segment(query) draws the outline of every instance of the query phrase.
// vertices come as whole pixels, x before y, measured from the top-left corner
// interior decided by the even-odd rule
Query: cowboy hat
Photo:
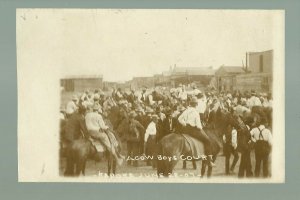
[[[97,110],[101,109],[101,105],[97,103],[95,103],[93,107],[93,110]]]
[[[182,105],[178,105],[177,109],[181,112],[185,110],[186,108]]]
[[[167,115],[171,115],[172,113],[172,112],[171,108],[167,107],[165,110],[165,114]]]
[[[96,100],[99,100],[100,98],[100,96],[97,92],[94,96],[95,101]]]
[[[199,95],[197,94],[203,93],[198,89],[194,89],[194,95]]]
[[[154,110],[149,107],[146,107],[145,112],[148,113],[152,113],[153,111]]]
[[[190,101],[190,104],[193,105],[197,105],[198,103],[198,101],[196,97],[192,97]]]
[[[158,120],[159,119],[158,115],[155,114],[151,116],[151,119],[154,120]]]
[[[144,111],[142,107],[137,107],[136,110],[136,112],[143,112]]]

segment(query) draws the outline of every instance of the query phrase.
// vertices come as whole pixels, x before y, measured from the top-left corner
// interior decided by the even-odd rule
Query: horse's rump
[[[196,158],[201,156],[204,155],[204,147],[203,143],[202,143],[196,139],[186,134],[180,134],[172,133],[162,138],[160,142],[160,147],[161,149],[159,153],[160,153],[164,156],[182,156],[180,155],[188,156],[192,156]]]
[[[196,159],[200,159],[205,155],[204,152],[204,147],[203,143],[194,138],[193,137],[186,134],[182,134],[185,140],[185,145],[187,149],[186,154],[191,154],[192,157]]]

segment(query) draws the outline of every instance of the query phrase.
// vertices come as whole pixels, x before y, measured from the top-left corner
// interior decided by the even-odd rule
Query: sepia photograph
[[[285,14],[283,10],[227,10],[181,9],[16,9],[18,94],[18,158],[19,182],[103,182],[202,183],[285,183],[285,162],[284,57],[284,20]]]

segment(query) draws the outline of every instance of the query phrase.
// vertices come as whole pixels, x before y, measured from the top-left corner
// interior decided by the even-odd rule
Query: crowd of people
[[[142,155],[154,156],[157,150],[157,144],[165,135],[173,133],[184,133],[189,135],[202,142],[205,146],[206,155],[210,155],[210,141],[203,129],[204,126],[209,126],[212,114],[219,109],[221,109],[238,116],[246,123],[251,135],[250,142],[255,144],[255,154],[256,158],[255,175],[257,178],[260,174],[261,163],[263,163],[263,173],[264,177],[269,177],[268,164],[268,160],[272,143],[272,136],[271,132],[272,122],[272,112],[257,112],[259,116],[259,120],[247,120],[249,115],[256,110],[262,110],[272,111],[272,98],[271,94],[263,93],[256,93],[254,90],[242,92],[238,91],[230,92],[218,92],[214,90],[202,91],[196,86],[178,84],[178,87],[170,88],[164,87],[146,88],[124,91],[120,88],[116,89],[109,93],[98,90],[92,91],[86,90],[82,94],[73,96],[71,100],[67,103],[65,110],[61,113],[61,118],[66,120],[65,139],[71,143],[74,140],[83,136],[92,137],[99,140],[114,156],[120,166],[125,157],[117,150],[117,141],[114,137],[114,135],[126,141],[127,156],[132,158]],[[238,127],[231,126],[222,133],[224,155],[226,156],[225,169],[226,174],[233,173],[235,166],[239,159],[239,155],[237,151],[238,143]],[[126,161],[128,165],[139,166],[138,161],[134,159]],[[155,168],[155,160],[148,159],[147,164]],[[231,153],[234,155],[234,159],[229,170],[229,161]],[[210,159],[209,166],[216,166]]]

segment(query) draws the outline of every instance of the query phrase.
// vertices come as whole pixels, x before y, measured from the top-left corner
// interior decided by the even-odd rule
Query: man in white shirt
[[[157,123],[159,118],[157,115],[153,115],[152,117],[152,121],[149,124],[147,128],[145,133],[144,142],[147,143],[149,137],[150,138],[156,136],[157,131],[156,126]]]
[[[91,137],[100,141],[114,157],[116,160],[118,165],[122,165],[123,160],[122,156],[116,151],[115,146],[114,144],[111,144],[110,140],[106,132],[106,130],[107,132],[109,127],[107,126],[106,125],[102,117],[99,112],[101,112],[101,107],[99,104],[95,104],[93,108],[93,112],[90,112],[86,114],[85,119],[87,129]]]
[[[253,108],[251,107],[258,106],[262,106],[260,99],[257,97],[255,92],[253,90],[251,93],[251,97],[249,98],[247,102],[247,106],[251,109]]]
[[[179,97],[181,101],[186,101],[187,99],[187,93],[185,87],[186,86],[182,86],[182,88],[180,92],[179,93],[178,97]]]
[[[229,126],[226,134],[223,135],[224,147],[223,145],[225,157],[225,171],[226,175],[229,175],[229,173],[233,173],[235,166],[239,159],[239,157],[237,149],[237,130],[231,126]],[[230,167],[230,170],[229,168],[231,153],[234,157],[234,158]]]
[[[157,125],[159,118],[157,115],[153,115],[152,117],[152,121],[149,124],[146,130],[144,138],[144,153],[148,156],[150,156],[154,158],[156,151],[157,147],[156,143]],[[152,167],[155,168],[156,166],[156,161],[151,159]],[[147,165],[151,164],[150,163],[148,159],[147,161]]]
[[[215,165],[212,161],[212,156],[211,143],[209,138],[202,128],[202,126],[199,113],[196,109],[198,102],[196,97],[193,97],[190,102],[190,106],[179,116],[178,120],[181,125],[184,126],[183,130],[185,134],[187,134],[193,137],[203,143],[205,147],[205,152],[208,158],[210,167]]]
[[[260,173],[261,163],[263,163],[263,176],[268,178],[269,174],[268,169],[269,155],[271,150],[272,142],[272,135],[270,130],[265,127],[266,121],[267,123],[266,119],[262,118],[259,126],[255,128],[254,128],[250,131],[252,138],[252,140],[255,144],[255,157],[256,161],[255,172],[255,176],[259,178]]]

